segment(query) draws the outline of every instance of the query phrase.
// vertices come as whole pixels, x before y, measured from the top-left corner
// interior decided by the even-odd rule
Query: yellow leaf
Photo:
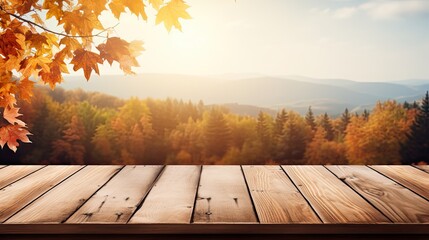
[[[81,4],[82,5],[84,9],[92,10],[94,13],[94,14],[98,15],[107,8],[106,7],[107,0],[79,0],[79,4]]]
[[[125,11],[125,7],[129,9],[131,13],[135,14],[138,18],[139,14],[144,20],[147,20],[147,16],[145,12],[145,6],[142,0],[113,0],[109,5],[110,8],[114,16],[118,19],[119,19],[121,14]]]
[[[31,16],[34,20],[34,22],[40,25],[44,25],[44,22],[37,13],[32,14]]]
[[[23,71],[21,68],[21,72],[24,78],[25,77],[29,77],[33,74],[34,75],[40,71],[41,69],[45,72],[49,72],[50,70],[49,66],[48,65],[51,61],[50,59],[43,56],[35,56],[28,58],[21,64],[25,65]]]
[[[161,0],[149,0],[149,2],[155,10],[159,10],[159,8],[163,3],[165,1]]]
[[[77,35],[84,36],[92,35],[92,31],[95,29],[103,29],[103,27],[97,16],[93,13],[88,11],[83,11],[75,10],[71,12],[64,12],[63,16],[59,22],[60,25],[64,23],[64,29],[67,34]]]
[[[187,19],[191,19],[190,15],[186,12],[186,9],[190,7],[186,4],[185,4],[183,0],[171,0],[168,4],[162,7],[159,11],[156,17],[156,24],[163,22],[166,29],[169,31],[171,30],[172,26],[181,31],[181,25],[179,21],[179,18]]]
[[[130,41],[128,48],[130,52],[131,56],[136,57],[140,55],[142,51],[144,51],[145,50],[143,46],[143,41],[140,41],[136,40],[131,42]]]

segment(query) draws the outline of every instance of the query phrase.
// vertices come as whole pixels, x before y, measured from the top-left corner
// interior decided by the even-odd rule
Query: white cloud
[[[397,0],[395,1],[373,1],[362,4],[359,8],[366,12],[367,14],[376,19],[391,19],[398,18],[415,15],[429,13],[429,1],[425,0]]]
[[[341,18],[339,19],[349,18],[355,15],[360,12],[365,14],[375,19],[395,19],[404,17],[417,15],[424,14],[429,14],[429,0],[370,0],[365,3],[358,5],[341,8],[331,11],[334,18]]]
[[[334,18],[341,18],[339,19],[349,18],[353,16],[358,10],[357,8],[353,7],[345,7],[347,8],[342,8],[335,10],[334,14],[333,15]]]

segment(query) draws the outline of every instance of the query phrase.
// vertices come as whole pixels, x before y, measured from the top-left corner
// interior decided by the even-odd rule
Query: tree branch
[[[113,29],[120,24],[118,22],[115,26],[107,28],[103,30],[96,34],[92,35],[71,35],[58,32],[51,30],[45,27],[30,20],[24,18],[20,16],[13,13],[11,13],[7,11],[0,5],[0,10],[7,14],[16,18],[31,25],[35,26],[44,30],[45,31],[58,35],[66,37],[77,38],[85,38],[98,37],[107,38],[107,36],[101,36],[101,34],[109,30],[109,29]]]

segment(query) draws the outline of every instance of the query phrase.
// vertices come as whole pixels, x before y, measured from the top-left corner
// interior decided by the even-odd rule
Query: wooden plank
[[[303,197],[284,172],[280,166],[242,166],[243,170],[259,219],[261,223],[320,223],[320,220]]]
[[[322,166],[285,166],[283,168],[304,196],[307,199],[323,222],[328,223],[378,223],[389,222],[389,220],[373,207],[369,203]]]
[[[42,196],[6,221],[5,223],[60,223],[64,221],[73,213],[95,192],[104,184],[116,173],[121,169],[121,167],[115,166],[87,166]]]
[[[35,199],[72,174],[82,168],[82,166],[48,166],[14,183],[7,186],[0,191],[0,223],[5,221],[8,218],[31,202]]]
[[[71,217],[65,223],[126,223],[139,204],[146,195],[162,168],[162,166],[126,166],[112,179],[92,197]]]
[[[242,223],[246,222],[251,223],[256,223],[257,219],[253,207],[240,166],[203,166],[197,197],[195,209],[193,218],[195,223],[226,223],[231,222],[238,223]]]
[[[385,177],[371,169],[365,166],[327,166],[336,176],[340,178],[356,191],[364,197],[387,216],[391,220],[396,223],[429,223],[429,202],[404,187]]]
[[[45,166],[39,165],[24,165],[22,166],[8,166],[0,170],[0,188],[1,189],[10,184],[44,167]]]
[[[388,165],[374,165],[370,167],[410,189],[416,193],[424,197],[429,201],[429,174],[422,171],[411,166],[392,165],[386,166]]]
[[[190,223],[197,189],[201,170],[201,166],[167,166],[160,177],[157,181],[144,201],[142,206],[131,219],[129,223]]]
[[[428,173],[429,173],[429,165],[414,165],[415,167],[420,169]]]

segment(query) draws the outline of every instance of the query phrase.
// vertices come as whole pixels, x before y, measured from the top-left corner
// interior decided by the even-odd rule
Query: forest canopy
[[[310,106],[306,115],[302,116],[296,112],[280,109],[274,116],[261,112],[256,116],[246,116],[234,114],[224,107],[173,99],[158,100],[133,98],[125,100],[97,92],[86,92],[82,90],[64,90],[59,88],[54,91],[37,87],[32,101],[22,103],[23,119],[34,133],[32,137],[33,143],[21,145],[16,154],[5,148],[0,153],[2,163],[25,164],[270,164],[390,164],[429,162],[428,156],[422,156],[419,148],[427,146],[427,139],[418,134],[427,134],[429,114],[428,94],[421,103],[400,103],[393,101],[378,102],[370,112],[366,110],[361,113],[351,113],[346,109],[341,115],[333,117],[326,114],[314,115]]]

